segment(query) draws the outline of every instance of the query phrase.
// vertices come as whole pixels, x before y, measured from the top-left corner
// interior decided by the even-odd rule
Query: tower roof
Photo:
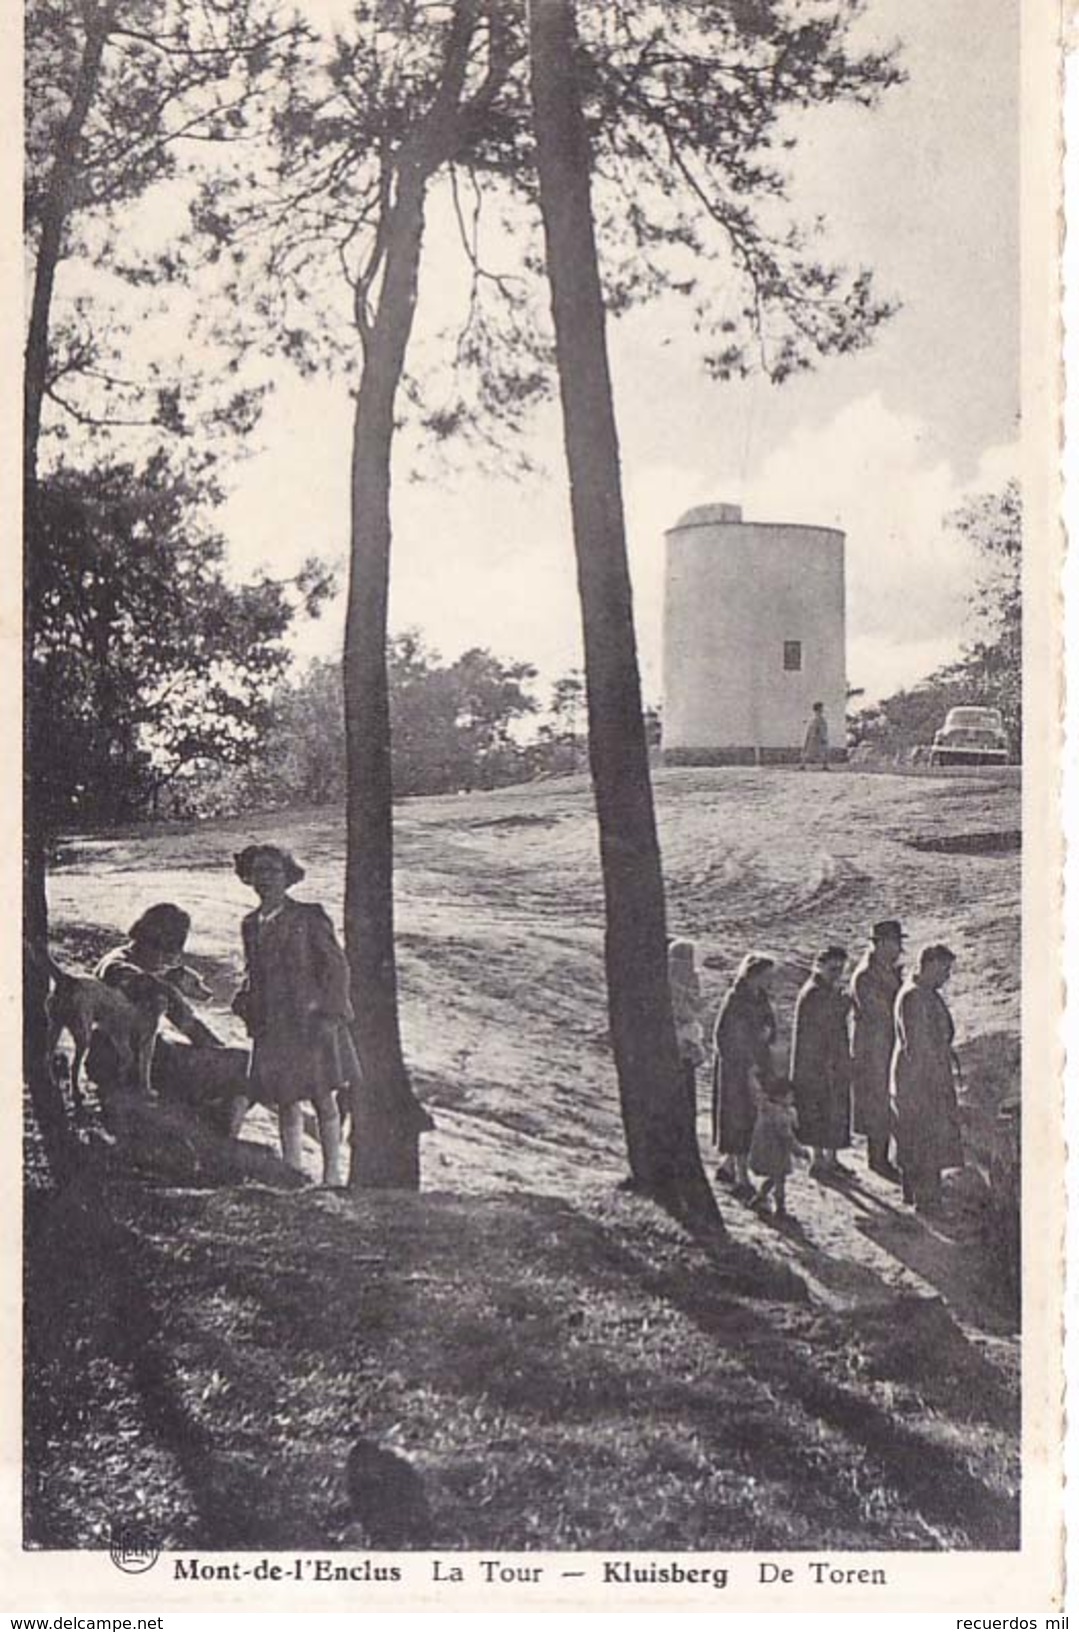
[[[722,503],[709,503],[693,507],[685,512],[674,525],[672,531],[687,527],[721,524],[740,523],[743,518],[741,505]]]
[[[840,528],[812,523],[767,521],[745,521],[741,505],[724,503],[709,503],[690,508],[670,527],[665,530],[665,537],[698,528],[721,527],[744,527],[751,538],[759,533],[805,533],[821,536],[828,535],[844,542],[846,533]]]

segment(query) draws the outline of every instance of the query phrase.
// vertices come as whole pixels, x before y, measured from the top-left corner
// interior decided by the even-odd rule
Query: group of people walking
[[[942,943],[926,946],[909,976],[902,972],[903,930],[898,920],[874,923],[869,945],[846,981],[847,949],[833,944],[820,951],[795,1003],[788,1070],[782,1070],[776,1058],[777,1023],[772,999],[777,960],[761,951],[746,954],[721,1005],[713,1035],[712,1133],[722,1159],[716,1176],[757,1209],[786,1212],[785,1182],[797,1153],[810,1157],[809,1175],[827,1183],[854,1177],[838,1156],[851,1145],[853,1131],[866,1136],[869,1168],[883,1179],[902,1185],[903,1198],[925,1215],[940,1209],[942,1171],[962,1165],[953,1022],[941,992],[955,965],[955,954]],[[704,1059],[700,1021],[700,988],[693,966],[693,943],[675,940],[670,947],[671,988],[680,1055],[696,1108],[696,1068]]]

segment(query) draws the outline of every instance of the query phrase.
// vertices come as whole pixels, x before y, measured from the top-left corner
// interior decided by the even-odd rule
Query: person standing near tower
[[[805,735],[799,769],[804,771],[809,764],[816,764],[823,770],[828,771],[829,732],[822,701],[816,701],[813,705],[813,710]]]

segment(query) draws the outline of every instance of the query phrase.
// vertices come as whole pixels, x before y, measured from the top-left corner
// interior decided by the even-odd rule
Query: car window
[[[1001,729],[1001,717],[996,710],[977,708],[958,708],[950,711],[947,717],[946,726],[956,728],[980,728]]]

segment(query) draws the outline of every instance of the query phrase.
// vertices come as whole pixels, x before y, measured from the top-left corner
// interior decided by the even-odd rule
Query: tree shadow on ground
[[[995,1280],[993,1262],[982,1245],[978,1218],[969,1215],[947,1216],[940,1221],[928,1221],[884,1203],[874,1194],[854,1184],[848,1187],[849,1197],[860,1213],[855,1225],[861,1233],[932,1286],[943,1296],[962,1324],[993,1337],[1013,1336],[1018,1330],[1017,1314],[1008,1287]]]
[[[961,1513],[975,1544],[991,1549],[1018,1546],[1018,1504],[997,1494],[969,1473],[962,1457],[916,1433],[861,1393],[841,1385],[821,1373],[808,1355],[795,1356],[768,1320],[741,1305],[735,1322],[723,1304],[702,1298],[697,1281],[675,1270],[657,1277],[647,1276],[648,1283],[726,1350],[738,1353],[752,1368],[754,1376],[821,1423],[856,1442],[879,1467],[882,1478],[903,1493],[932,1522],[951,1525]],[[1000,1384],[943,1311],[944,1319],[956,1336],[976,1394],[992,1384],[987,1410],[997,1422],[1002,1416],[999,1402]],[[899,1320],[904,1301],[889,1293]]]
[[[753,1254],[706,1254],[640,1204],[614,1204],[598,1218],[541,1197],[486,1203],[397,1196],[353,1198],[259,1190],[154,1192],[132,1186],[118,1198],[131,1217],[89,1225],[61,1198],[39,1241],[37,1298],[49,1306],[41,1346],[76,1351],[81,1324],[130,1380],[146,1431],[170,1456],[183,1491],[167,1542],[202,1549],[356,1546],[355,1534],[333,1519],[347,1447],[355,1435],[406,1423],[431,1489],[438,1545],[749,1547],[1015,1546],[1016,1505],[968,1469],[964,1452],[893,1418],[856,1378],[845,1384],[822,1371],[811,1341],[816,1313],[794,1302],[755,1305],[731,1287],[745,1281]],[[63,1311],[73,1281],[52,1262],[70,1236],[70,1278],[95,1290],[77,1318]],[[39,1545],[57,1545],[46,1521],[35,1532]],[[75,1363],[59,1384],[79,1386]]]

